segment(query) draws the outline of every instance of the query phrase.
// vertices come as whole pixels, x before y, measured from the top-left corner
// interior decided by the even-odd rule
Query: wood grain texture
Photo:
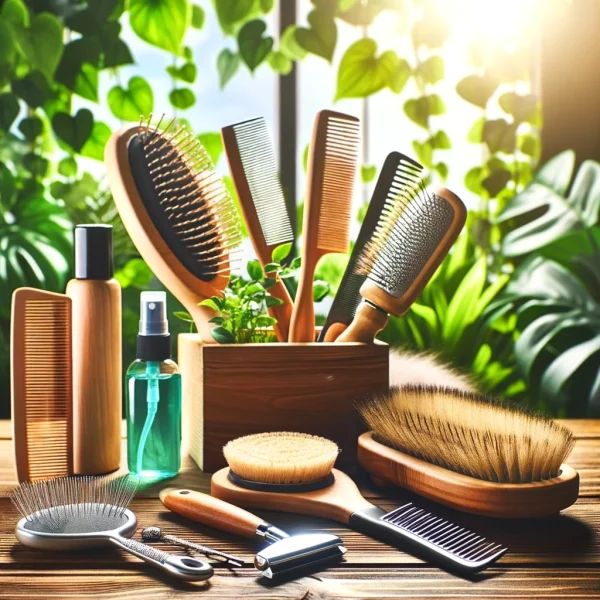
[[[227,442],[240,436],[271,431],[296,431],[322,436],[334,440],[342,450],[337,464],[343,466],[355,463],[358,432],[363,428],[353,405],[354,401],[369,392],[384,391],[388,386],[388,346],[381,344],[287,344],[203,345],[198,335],[184,334],[179,336],[179,363],[182,373],[184,438],[194,459],[203,470],[213,472],[227,465],[221,450]]]

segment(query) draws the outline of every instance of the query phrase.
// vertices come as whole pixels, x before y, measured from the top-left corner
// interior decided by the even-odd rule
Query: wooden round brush
[[[214,342],[210,332],[212,325],[208,322],[215,314],[210,308],[198,305],[201,301],[214,295],[220,296],[228,283],[230,272],[230,255],[241,243],[241,227],[235,206],[222,180],[217,176],[212,162],[206,151],[194,136],[183,127],[174,129],[173,121],[163,130],[151,125],[149,123],[126,127],[116,132],[107,143],[105,158],[110,185],[118,211],[131,238],[141,255],[155,274],[185,307],[192,316],[204,343]]]
[[[419,296],[449,251],[463,228],[466,218],[466,208],[460,199],[447,188],[425,189],[420,182],[416,184],[413,180],[407,180],[397,195],[398,201],[382,214],[372,237],[365,245],[357,262],[357,272],[368,277],[360,289],[363,300],[357,309],[351,325],[337,338],[336,342],[372,342],[379,331],[385,327],[390,313],[402,317]]]
[[[455,509],[486,516],[508,518],[540,517],[556,514],[576,501],[579,488],[579,477],[576,471],[564,463],[574,444],[572,432],[552,420],[493,399],[453,389],[405,386],[391,389],[387,394],[366,399],[358,404],[358,409],[371,431],[359,437],[358,460],[378,484],[395,484]]]
[[[246,436],[228,443],[224,448],[224,454],[230,466],[215,473],[211,481],[211,495],[238,506],[303,514],[333,519],[363,533],[390,543],[451,570],[466,572],[476,572],[492,564],[506,552],[506,548],[451,523],[409,503],[387,513],[366,500],[350,477],[333,467],[339,451],[336,444],[326,439],[301,433],[273,432]]]

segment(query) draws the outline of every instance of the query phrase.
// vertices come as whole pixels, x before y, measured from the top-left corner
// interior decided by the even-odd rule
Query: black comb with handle
[[[357,263],[365,245],[372,237],[382,216],[386,214],[402,195],[406,186],[419,187],[423,168],[418,162],[399,152],[392,152],[387,156],[379,176],[363,222],[349,259],[348,264],[324,325],[318,338],[318,342],[329,341],[334,341],[341,332],[352,323],[356,310],[362,299],[360,289],[367,276],[357,273]]]

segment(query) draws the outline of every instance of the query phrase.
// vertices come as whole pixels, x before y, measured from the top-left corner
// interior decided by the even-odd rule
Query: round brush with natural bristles
[[[395,483],[439,502],[461,510],[498,517],[519,517],[555,514],[575,501],[578,493],[578,476],[574,470],[563,464],[574,444],[573,435],[567,428],[548,418],[538,415],[518,406],[475,394],[432,386],[422,387],[406,386],[393,388],[385,395],[371,397],[357,404],[358,409],[371,431],[359,438],[359,462],[380,483]]]
[[[173,119],[163,130],[159,125],[151,126],[149,120],[138,125],[130,126],[115,133],[108,142],[106,150],[107,171],[112,191],[120,216],[138,251],[164,285],[172,292],[191,314],[204,342],[213,342],[209,320],[216,315],[212,310],[199,304],[202,300],[222,294],[229,281],[231,256],[241,243],[241,226],[235,205],[224,183],[217,175],[211,159],[201,143],[183,126],[176,127]]]
[[[454,243],[463,228],[466,218],[466,208],[460,199],[447,188],[425,189],[419,178],[409,178],[399,183],[395,199],[381,215],[371,238],[364,246],[357,261],[356,273],[368,277],[359,290],[363,299],[350,326],[337,338],[336,342],[373,342],[376,335],[386,325],[389,313],[398,316],[405,314],[434,274]]]

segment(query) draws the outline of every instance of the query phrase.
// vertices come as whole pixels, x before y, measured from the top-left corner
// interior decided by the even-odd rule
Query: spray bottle
[[[137,358],[129,367],[126,374],[128,454],[128,468],[131,473],[144,478],[159,479],[175,476],[180,467],[181,425],[181,378],[178,367],[170,358],[170,336],[168,328],[165,292],[142,292],[140,299],[140,322],[137,340]]]

